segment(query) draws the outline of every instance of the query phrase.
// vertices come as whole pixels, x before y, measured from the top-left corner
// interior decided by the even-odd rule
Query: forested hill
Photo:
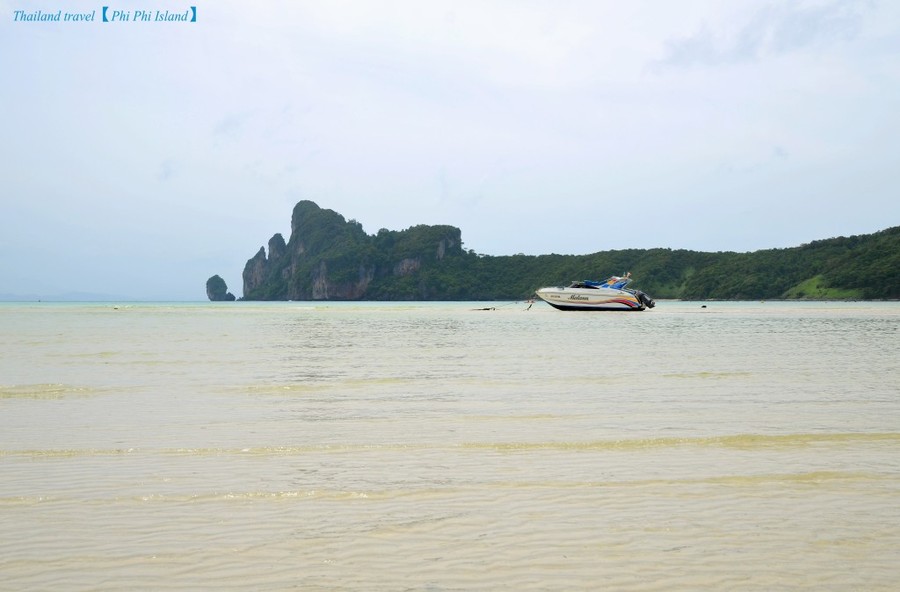
[[[587,255],[487,256],[463,249],[460,229],[450,226],[415,226],[402,231],[379,230],[374,236],[366,234],[359,223],[309,201],[300,201],[294,208],[289,241],[277,233],[268,242],[268,255],[263,247],[247,263],[242,274],[244,300],[518,300],[530,297],[537,288],[548,285],[567,285],[571,280],[594,279],[630,271],[635,278],[634,286],[657,298],[704,299],[900,299],[900,226],[872,234],[821,240],[793,248],[763,250],[750,253],[719,252],[711,253],[659,248],[603,251]],[[215,275],[216,291],[208,292],[212,300],[226,294],[226,288]]]

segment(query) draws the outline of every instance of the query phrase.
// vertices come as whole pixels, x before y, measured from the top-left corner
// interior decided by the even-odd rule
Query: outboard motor
[[[640,291],[636,291],[636,295],[639,301],[648,308],[652,308],[655,306],[655,302],[644,293]]]

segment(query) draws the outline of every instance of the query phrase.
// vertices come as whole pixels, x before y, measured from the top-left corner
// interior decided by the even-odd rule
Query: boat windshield
[[[572,282],[570,286],[572,288],[587,288],[598,289],[602,288],[619,289],[624,289],[627,284],[631,281],[630,277],[611,276],[611,277],[604,281],[585,280]]]
[[[632,280],[628,277],[624,277],[612,276],[603,282],[602,287],[605,287],[615,289],[622,289]]]

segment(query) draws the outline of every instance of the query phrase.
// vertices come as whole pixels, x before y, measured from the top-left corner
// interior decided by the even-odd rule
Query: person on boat
[[[615,276],[611,276],[605,283],[605,287],[616,289],[621,289],[627,284],[630,279],[630,272],[626,272],[626,273],[623,277]]]

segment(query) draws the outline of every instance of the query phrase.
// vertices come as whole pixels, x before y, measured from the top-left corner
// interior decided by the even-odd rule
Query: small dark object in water
[[[701,308],[707,308],[707,307],[706,305],[702,305]]]

